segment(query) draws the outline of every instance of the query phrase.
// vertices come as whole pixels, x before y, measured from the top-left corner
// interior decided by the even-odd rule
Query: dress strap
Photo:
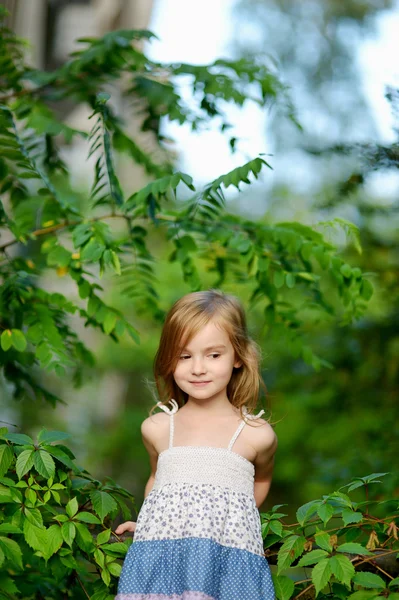
[[[230,441],[229,446],[228,444],[228,449],[231,450],[237,438],[241,432],[246,423],[245,420],[242,420],[233,436]],[[252,420],[253,419],[259,418],[265,411],[263,409],[256,415],[252,415],[248,414],[248,410],[246,406],[244,406],[243,409],[244,416],[248,419]]]
[[[161,402],[157,402],[157,406],[158,406],[165,412],[170,415],[170,422],[169,443],[169,447],[170,449],[173,445],[174,427],[174,414],[178,411],[179,407],[178,404],[174,398],[169,401],[172,405],[172,409],[169,409],[166,405]]]

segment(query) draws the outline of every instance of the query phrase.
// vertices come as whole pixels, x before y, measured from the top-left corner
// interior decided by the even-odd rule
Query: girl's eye
[[[183,359],[190,358],[190,356],[185,355],[181,355],[183,356],[180,356],[180,359],[185,360]],[[213,358],[217,357],[216,358],[220,356],[220,354],[216,353],[214,353],[209,356],[212,356]]]

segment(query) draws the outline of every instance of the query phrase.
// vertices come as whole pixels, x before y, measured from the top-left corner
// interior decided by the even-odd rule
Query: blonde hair
[[[155,383],[160,401],[166,405],[171,398],[175,399],[181,408],[186,402],[189,395],[178,387],[173,376],[181,352],[186,345],[211,319],[218,326],[222,326],[228,334],[235,352],[236,358],[243,363],[239,368],[234,367],[232,375],[227,387],[227,395],[231,404],[240,410],[241,418],[244,418],[242,406],[246,406],[250,416],[255,411],[261,386],[267,395],[267,390],[260,373],[261,351],[260,347],[248,334],[245,312],[238,298],[216,289],[189,293],[176,301],[166,316],[161,335],[159,346],[155,356],[153,368]],[[154,406],[150,411],[150,415],[158,407]]]

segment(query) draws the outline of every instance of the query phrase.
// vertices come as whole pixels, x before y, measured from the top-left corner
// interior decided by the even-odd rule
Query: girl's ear
[[[238,359],[237,359],[234,364],[234,367],[237,368],[241,367],[242,365],[242,361]]]

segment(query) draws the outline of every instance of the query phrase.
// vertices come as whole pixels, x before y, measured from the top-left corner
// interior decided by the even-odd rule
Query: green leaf
[[[55,465],[54,461],[52,457],[49,453],[42,449],[39,449],[34,454],[34,464],[35,468],[42,476],[46,478],[53,477],[55,473]]]
[[[79,248],[87,242],[92,236],[92,228],[90,223],[81,223],[74,228],[72,234],[72,238],[75,249]]]
[[[121,275],[121,267],[119,258],[115,251],[111,250],[112,262],[115,272],[119,275]]]
[[[283,271],[279,270],[278,270],[274,272],[273,277],[273,282],[276,288],[280,288],[284,285],[285,279],[285,274]]]
[[[345,263],[341,266],[340,271],[341,273],[344,277],[349,278],[351,277],[352,273],[352,269],[350,265],[346,263]]]
[[[97,547],[94,551],[94,557],[97,564],[103,569],[105,566],[105,556],[103,552],[99,549]]]
[[[278,575],[283,570],[289,567],[295,559],[301,555],[304,549],[304,546],[306,542],[305,536],[291,535],[285,541],[282,545],[279,551],[278,556],[277,565],[278,563]]]
[[[351,580],[355,574],[355,569],[352,563],[347,556],[336,554],[330,558],[330,565],[332,573],[339,581],[343,583],[349,588]]]
[[[305,566],[314,564],[318,562],[322,559],[327,557],[328,553],[324,550],[320,549],[315,549],[303,555],[299,561],[298,560],[297,566]]]
[[[77,512],[78,510],[78,502],[76,497],[74,497],[67,503],[66,508],[66,512],[68,516],[72,518]]]
[[[357,572],[353,578],[353,583],[357,585],[361,585],[363,587],[368,588],[381,589],[385,589],[386,585],[383,579],[379,575],[366,571]]]
[[[26,519],[23,526],[24,531],[24,535],[26,543],[33,549],[40,552],[44,555],[46,554],[48,546],[48,534],[46,528],[38,527]]]
[[[94,551],[95,547],[93,541],[92,536],[86,525],[79,523],[75,522],[76,530],[76,541],[79,547],[85,552],[89,553]]]
[[[89,282],[83,278],[79,281],[78,285],[79,295],[80,298],[84,299],[90,296],[92,288]]]
[[[43,338],[43,329],[41,323],[35,323],[35,324],[29,327],[27,331],[26,336],[28,340],[29,341],[35,344],[39,343]]]
[[[308,261],[311,255],[313,248],[313,243],[309,241],[303,243],[300,249],[300,253],[302,257],[305,261]]]
[[[36,492],[31,488],[30,489],[26,489],[25,494],[26,499],[33,505],[35,505],[36,504],[37,496]]]
[[[75,519],[76,520],[92,524],[101,524],[101,521],[94,515],[93,514],[88,512],[83,511],[76,514]]]
[[[296,517],[301,526],[302,526],[311,518],[316,515],[318,504],[319,506],[319,501],[312,500],[297,509],[296,513]]]
[[[33,439],[29,436],[25,434],[12,433],[8,433],[3,436],[3,438],[8,440],[15,444],[20,445],[34,445],[34,443]]]
[[[347,525],[351,523],[358,523],[362,521],[363,519],[363,514],[360,512],[358,512],[348,509],[342,511],[342,518],[345,525]]]
[[[374,292],[374,290],[373,286],[369,280],[363,279],[362,280],[362,281],[360,289],[360,293],[361,297],[368,301],[370,300]]]
[[[107,543],[110,537],[111,533],[111,529],[106,529],[98,534],[96,540],[96,544],[99,545]]]
[[[43,528],[43,518],[41,513],[39,509],[37,508],[29,508],[25,507],[24,512],[27,520],[32,524],[40,528]]]
[[[69,546],[72,546],[73,540],[75,539],[76,531],[75,524],[69,521],[64,523],[63,523],[61,527],[61,533],[64,540]]]
[[[93,506],[94,510],[100,518],[102,523],[106,515],[117,508],[117,504],[112,496],[106,492],[98,490],[93,490],[95,491],[90,492],[90,496]]]
[[[7,351],[11,348],[12,344],[12,334],[11,330],[7,329],[6,330],[2,332],[0,340],[1,344],[1,347],[3,351]]]
[[[63,543],[63,539],[61,531],[61,527],[57,524],[52,524],[47,530],[47,543],[44,554],[45,559],[47,560],[54,554],[59,550]]]
[[[94,262],[98,261],[104,252],[105,248],[104,244],[97,242],[95,238],[91,238],[89,242],[84,246],[81,252],[81,262]]]
[[[12,334],[11,339],[12,344],[16,350],[22,352],[26,349],[27,345],[27,342],[25,337],[22,331],[18,329],[13,329],[11,330]]]
[[[335,217],[332,221],[332,223],[337,223],[343,227],[348,237],[350,237],[356,250],[357,250],[360,255],[362,252],[360,241],[359,228],[354,224],[344,219],[339,217]]]
[[[47,431],[44,427],[39,433],[37,439],[42,444],[46,443],[47,444],[52,442],[57,441],[63,440],[71,437],[71,434],[61,431]]]
[[[372,553],[367,549],[360,544],[358,543],[351,542],[349,543],[344,543],[338,546],[336,549],[337,552],[354,554],[365,555],[371,555]]]
[[[121,573],[122,567],[122,565],[121,565],[116,562],[112,562],[107,565],[109,572],[115,577],[119,578]]]
[[[185,235],[177,239],[180,247],[181,247],[188,252],[195,252],[198,248],[196,243],[193,237],[188,235]]]
[[[87,312],[88,316],[94,316],[96,312],[100,306],[100,302],[98,298],[92,295],[89,299],[87,307]]]
[[[35,451],[30,449],[22,451],[18,457],[16,464],[16,470],[18,478],[21,479],[32,467],[34,463],[34,457]]]
[[[50,454],[76,473],[76,474],[80,474],[80,470],[72,461],[66,453],[56,446],[48,445],[44,445],[43,448]]]
[[[8,593],[8,596],[3,595],[2,599],[0,600],[9,600],[9,599],[13,594],[15,595],[19,593],[19,591],[13,580],[4,573],[3,573],[1,574],[0,575],[0,590],[2,590],[4,595],[5,592]]]
[[[2,537],[0,535],[0,548],[8,559],[9,560],[16,565],[18,569],[23,570],[22,556],[22,552],[20,547],[18,543],[14,540],[10,538]]]
[[[290,272],[291,273],[287,273],[286,278],[286,284],[288,288],[293,288],[295,285],[295,274]]]
[[[332,547],[329,534],[325,532],[318,532],[320,533],[316,533],[314,539],[315,539],[315,543],[323,549],[329,552],[332,552]]]
[[[272,579],[275,591],[276,597],[279,600],[288,600],[292,597],[294,590],[294,583],[292,579],[286,576],[282,575],[278,575],[272,574]]]
[[[111,333],[111,332],[114,328],[116,323],[117,317],[116,313],[112,311],[108,311],[105,317],[103,324],[104,332],[107,334]]]
[[[111,579],[110,574],[107,568],[105,568],[101,570],[101,577],[107,587],[108,585],[109,587]]]
[[[126,330],[130,337],[138,344],[140,344],[140,339],[138,331],[130,324],[127,322],[125,322]]]
[[[126,543],[120,542],[113,542],[111,543],[102,545],[101,548],[106,554],[111,556],[123,558],[126,554],[128,549],[128,545]]]
[[[311,577],[313,582],[315,586],[316,596],[317,598],[318,593],[322,590],[329,581],[332,573],[331,571],[330,560],[326,558],[321,560],[312,570]]]
[[[276,520],[272,520],[269,525],[270,531],[280,536],[283,536],[283,527],[282,523]]]
[[[67,515],[63,514],[57,514],[54,518],[59,522],[63,523],[69,520],[69,517]]]
[[[18,527],[10,523],[1,523],[0,526],[0,533],[4,533],[7,534],[12,533],[22,533],[22,530]]]
[[[47,259],[47,263],[49,266],[66,267],[70,265],[71,259],[71,252],[61,246],[57,246],[51,250],[48,254]]]
[[[0,503],[10,503],[15,501],[13,497],[9,488],[5,487],[0,484]]]
[[[219,177],[212,182],[211,187],[214,191],[223,184],[225,188],[233,185],[239,189],[239,183],[241,182],[249,184],[250,182],[248,178],[251,172],[256,176],[264,166],[266,166],[271,169],[271,166],[263,159],[258,157],[235,169]]]
[[[350,594],[347,598],[347,600],[370,600],[377,599],[381,600],[381,596],[380,596],[375,592],[377,591],[364,590],[360,590]],[[391,595],[389,595],[390,599]]]
[[[325,525],[330,519],[333,515],[335,511],[335,508],[330,504],[326,502],[324,502],[319,505],[317,512],[320,517]]]
[[[13,452],[10,446],[6,444],[2,444],[0,447],[0,478],[4,476],[7,472],[9,468],[12,463],[14,456]]]
[[[303,273],[302,271],[296,273],[296,276],[306,280],[309,281],[316,281],[318,280],[318,276],[313,273],[308,272],[304,271]]]

